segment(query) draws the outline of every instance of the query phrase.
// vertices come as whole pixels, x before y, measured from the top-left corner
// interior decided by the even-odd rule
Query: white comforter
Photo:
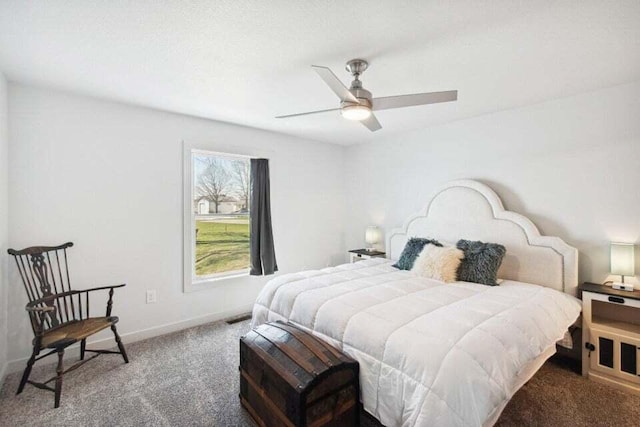
[[[415,276],[412,272],[395,270],[388,260],[372,259],[320,270],[284,275],[271,280],[261,292],[254,307],[252,326],[275,320],[291,321],[340,348],[360,363],[362,399],[365,409],[387,426],[481,426],[516,393],[518,373],[556,343],[580,314],[580,305],[577,299],[563,293],[536,285],[507,281],[496,287],[460,282],[449,284]]]

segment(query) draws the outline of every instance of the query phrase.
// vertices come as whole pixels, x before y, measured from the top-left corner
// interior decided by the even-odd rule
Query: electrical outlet
[[[147,290],[146,293],[146,303],[148,304],[157,303],[157,294],[156,290]]]

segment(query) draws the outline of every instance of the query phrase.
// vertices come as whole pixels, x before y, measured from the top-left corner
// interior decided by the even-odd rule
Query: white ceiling
[[[0,0],[0,68],[10,80],[58,88],[155,108],[236,123],[333,143],[352,144],[390,136],[404,131],[511,108],[640,79],[640,1],[566,0],[440,1],[238,1],[46,1]],[[337,99],[308,65],[327,65],[347,84],[349,79],[343,63],[356,56],[369,60],[370,68],[362,77],[365,86],[376,96],[459,89],[459,102],[377,112],[384,129],[373,134],[357,123],[343,120],[337,112],[295,119],[274,119],[276,115],[337,107]]]

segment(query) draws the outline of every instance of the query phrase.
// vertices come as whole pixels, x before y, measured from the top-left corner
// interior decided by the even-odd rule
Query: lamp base
[[[612,288],[615,289],[625,291],[634,291],[634,285],[632,284],[623,283],[619,282],[616,282],[612,283]]]
[[[377,250],[373,247],[368,247],[364,249],[368,252],[373,252]]]

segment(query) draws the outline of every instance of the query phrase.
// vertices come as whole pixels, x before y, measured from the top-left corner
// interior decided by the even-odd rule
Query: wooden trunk
[[[272,322],[258,327],[240,339],[240,398],[242,404],[260,426],[359,426],[359,366],[357,362],[326,343],[294,326],[280,322]]]

